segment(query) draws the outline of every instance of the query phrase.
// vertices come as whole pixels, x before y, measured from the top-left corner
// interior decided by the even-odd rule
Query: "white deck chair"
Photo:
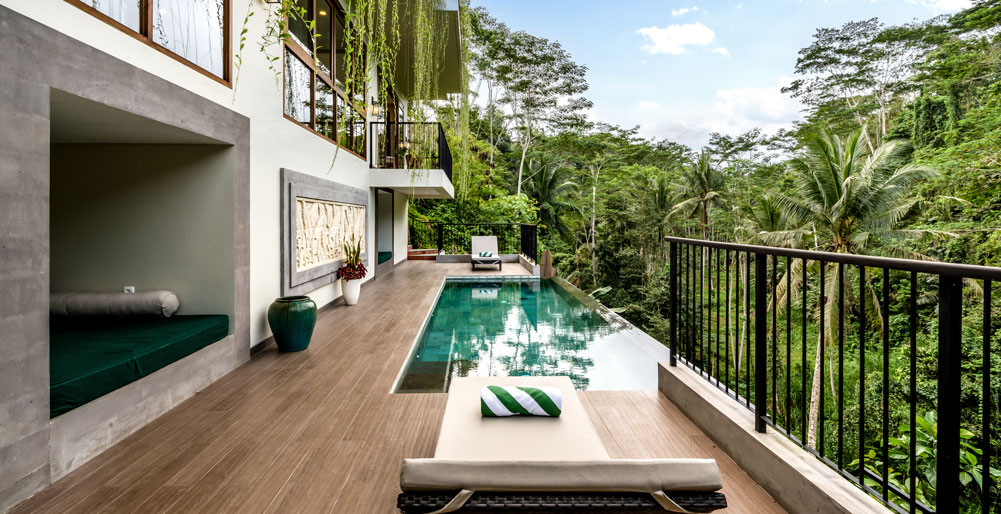
[[[498,265],[498,270],[502,270],[502,261],[498,249],[498,245],[496,236],[472,236],[471,247],[471,255],[472,269],[475,270],[477,265]],[[481,252],[491,252],[492,257],[484,257],[480,256]]]

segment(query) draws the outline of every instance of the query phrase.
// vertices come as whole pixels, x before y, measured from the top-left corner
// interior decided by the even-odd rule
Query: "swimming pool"
[[[446,392],[452,378],[471,376],[523,376],[560,375],[569,376],[578,390],[657,389],[657,362],[666,361],[669,355],[666,347],[603,308],[593,299],[561,280],[525,277],[451,278],[445,280],[438,298],[395,385],[394,391],[399,393]]]

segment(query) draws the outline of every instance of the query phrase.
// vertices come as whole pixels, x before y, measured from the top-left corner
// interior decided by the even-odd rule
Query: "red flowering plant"
[[[344,263],[338,272],[340,278],[347,281],[361,279],[366,276],[367,271],[361,260],[361,246],[360,241],[356,241],[353,235],[350,242],[346,242],[343,247],[345,255]]]

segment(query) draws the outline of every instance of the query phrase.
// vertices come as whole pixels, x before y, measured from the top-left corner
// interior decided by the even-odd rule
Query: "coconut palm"
[[[761,231],[760,238],[763,243],[785,246],[797,246],[805,242],[812,242],[815,249],[843,253],[862,253],[879,243],[884,252],[912,257],[923,257],[893,244],[902,237],[923,235],[929,232],[901,230],[897,225],[918,201],[914,196],[914,185],[938,174],[930,167],[906,163],[910,145],[901,141],[887,141],[870,152],[859,129],[844,140],[828,130],[807,139],[805,152],[789,164],[796,181],[795,190],[777,200],[788,226]],[[836,265],[829,265],[826,270],[825,325],[822,329],[829,341],[834,335],[839,314]],[[818,350],[815,358],[807,438],[810,446],[815,447],[822,381],[820,373],[823,356]],[[789,288],[786,279],[780,280],[776,292],[778,305],[785,303],[785,295],[795,295],[803,286],[803,261],[795,259],[789,271],[792,275]],[[878,298],[870,283],[865,291],[853,292],[851,287],[845,287],[845,304],[852,304],[856,294],[865,294],[874,298],[868,304],[882,326],[883,320],[879,317]],[[812,261],[813,272],[819,272],[819,264]]]
[[[674,186],[677,193],[676,202],[672,209],[672,214],[680,214],[690,217],[698,217],[702,239],[706,239],[708,235],[709,221],[709,208],[722,200],[721,196],[725,188],[725,176],[713,165],[710,154],[707,150],[703,150],[692,164],[683,169],[680,181]]]
[[[543,230],[554,230],[565,240],[570,241],[571,233],[565,221],[565,216],[574,214],[581,215],[581,209],[573,200],[578,190],[578,185],[573,181],[568,168],[560,165],[546,165],[540,167],[527,184],[526,190],[538,203],[540,220]]]

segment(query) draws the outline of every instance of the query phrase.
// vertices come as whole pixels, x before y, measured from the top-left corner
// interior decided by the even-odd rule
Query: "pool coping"
[[[563,278],[553,277],[551,280],[595,313],[638,347],[653,358],[656,364],[668,361],[670,356],[669,348],[603,304],[595,298],[587,294]],[[487,281],[506,282],[541,281],[541,277],[525,275],[492,275],[488,277],[478,276],[444,276],[439,286],[434,300],[430,306],[390,389],[388,394],[410,394],[397,392],[400,383],[416,352],[420,340],[440,299],[445,284],[449,282],[483,282]]]

